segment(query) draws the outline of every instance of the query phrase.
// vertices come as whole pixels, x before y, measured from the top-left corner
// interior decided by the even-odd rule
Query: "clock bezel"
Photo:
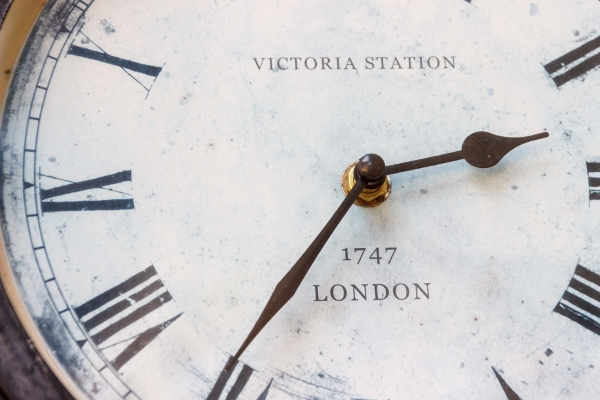
[[[0,246],[0,319],[2,323],[0,328],[0,397],[15,399],[42,398],[53,399],[74,399],[73,394],[79,392],[62,374],[49,353],[44,347],[44,342],[28,315],[18,291],[9,266],[8,255],[3,236],[0,232],[2,239]],[[4,78],[0,82],[0,91],[3,95],[0,105],[0,115],[3,112],[9,89],[14,76],[14,67],[21,54],[26,41],[47,1],[43,0],[14,0],[10,5],[1,26],[0,33],[0,62]]]

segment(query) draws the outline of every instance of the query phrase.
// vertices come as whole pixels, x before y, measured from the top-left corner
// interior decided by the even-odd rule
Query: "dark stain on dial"
[[[116,32],[115,28],[114,27],[111,22],[105,19],[104,19],[100,21],[100,24],[103,29],[104,32],[108,35],[110,35]]]

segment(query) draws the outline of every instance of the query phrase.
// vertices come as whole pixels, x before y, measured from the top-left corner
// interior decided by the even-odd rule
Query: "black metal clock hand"
[[[322,230],[298,260],[276,286],[272,294],[265,307],[251,331],[235,355],[230,359],[225,368],[225,371],[230,371],[233,366],[235,366],[240,356],[256,336],[273,317],[293,296],[318,255],[340,222],[367,184],[368,180],[363,179],[356,181],[356,184],[346,197]]]
[[[364,189],[380,186],[387,175],[441,164],[464,159],[470,164],[479,168],[488,168],[497,164],[508,152],[522,144],[550,136],[546,132],[529,136],[517,138],[504,137],[485,132],[475,132],[464,140],[461,151],[446,154],[398,164],[386,166],[381,157],[374,154],[369,154],[361,158],[355,169],[356,183],[323,229],[294,265],[276,286],[268,302],[251,331],[235,355],[230,359],[225,368],[227,372],[231,370],[247,347],[258,334],[276,314],[294,295],[318,255],[339,223]]]
[[[525,143],[536,140],[548,137],[550,135],[546,132],[528,136],[512,138],[495,135],[491,133],[482,131],[470,134],[464,141],[460,151],[445,154],[407,162],[391,165],[385,167],[385,175],[393,174],[437,165],[459,160],[464,159],[473,166],[480,168],[488,168],[495,165],[508,153],[515,148]]]

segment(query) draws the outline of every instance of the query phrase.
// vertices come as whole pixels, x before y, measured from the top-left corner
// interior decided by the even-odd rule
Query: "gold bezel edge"
[[[0,64],[2,76],[0,80],[0,93],[2,93],[2,100],[0,104],[0,116],[4,115],[9,90],[15,76],[14,69],[20,59],[25,47],[25,43],[34,28],[35,23],[45,7],[47,0],[14,0],[9,8],[0,30]],[[48,348],[48,345],[29,314],[26,306],[17,286],[17,282],[11,270],[2,230],[0,230],[0,281],[13,308],[24,330],[47,366],[70,394],[76,398],[88,398],[87,394],[74,382]],[[6,71],[10,71],[7,75]]]

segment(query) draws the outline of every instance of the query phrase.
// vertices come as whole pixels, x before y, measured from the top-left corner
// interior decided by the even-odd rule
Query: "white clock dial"
[[[599,93],[600,6],[596,2],[472,4],[464,1],[337,3],[234,2],[62,1],[50,3],[40,18],[25,49],[7,98],[2,127],[3,231],[14,283],[54,362],[82,394],[91,398],[328,399],[387,399],[403,397],[430,399],[506,399],[591,398],[599,391],[596,361],[600,347],[600,272],[597,243],[600,188]],[[512,138],[548,131],[550,137],[517,147],[492,168],[480,170],[462,161],[392,175],[393,191],[384,204],[371,208],[352,207],[322,250],[295,295],[254,339],[232,372],[223,370],[258,318],[274,288],[322,228],[345,197],[339,182],[346,167],[368,152],[380,155],[388,165],[458,151],[469,134],[480,130]]]

